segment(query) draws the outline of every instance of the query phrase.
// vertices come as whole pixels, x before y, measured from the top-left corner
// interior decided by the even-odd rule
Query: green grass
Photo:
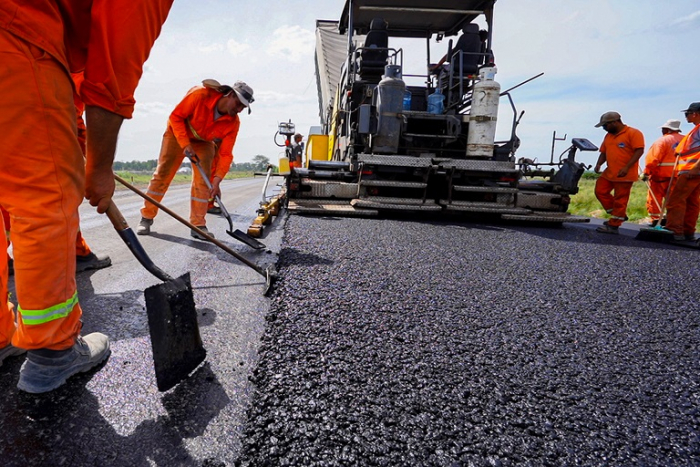
[[[577,215],[599,218],[609,218],[596,198],[594,192],[595,182],[595,178],[585,177],[580,180],[579,185],[579,193],[571,197],[571,202],[568,212],[572,214]],[[648,223],[650,220],[646,209],[647,185],[643,182],[639,181],[634,183],[627,209],[627,215],[629,218],[629,222],[638,223]],[[700,219],[697,225],[697,230],[700,231]]]
[[[146,187],[152,177],[152,173],[143,173],[122,171],[118,171],[117,174],[126,181],[137,187]],[[184,184],[191,183],[192,179],[192,174],[176,174],[171,184]],[[225,178],[227,179],[244,178],[253,177],[253,172],[229,172]],[[117,183],[117,189],[127,189],[118,183]]]

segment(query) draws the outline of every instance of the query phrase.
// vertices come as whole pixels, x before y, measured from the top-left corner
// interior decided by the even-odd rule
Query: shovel
[[[226,233],[238,240],[255,249],[261,249],[266,247],[265,245],[254,238],[236,228],[234,232],[232,220],[229,214],[218,195],[214,197],[229,225],[229,229]],[[199,163],[199,157],[195,154],[190,153],[186,155],[194,166],[196,166],[207,187],[211,190],[213,187],[208,177]]]
[[[275,278],[275,273],[271,266],[266,269],[264,269],[240,255],[221,242],[192,224],[162,204],[152,198],[124,180],[118,174],[113,175],[117,181],[133,192],[137,194],[188,227],[207,239],[208,240],[263,276],[266,280],[266,285],[263,294],[266,295],[270,292],[272,283]]]
[[[206,353],[200,336],[189,273],[173,279],[152,262],[117,207],[112,200],[106,213],[119,235],[139,262],[150,272],[165,283],[148,287],[144,292],[152,347],[158,391],[166,391],[184,379],[204,361]]]

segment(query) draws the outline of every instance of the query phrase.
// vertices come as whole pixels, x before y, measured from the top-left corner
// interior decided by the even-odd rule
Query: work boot
[[[597,228],[596,231],[600,233],[617,234],[619,234],[619,230],[618,227],[609,225],[610,224],[604,224],[604,225]]]
[[[649,227],[656,227],[658,225],[659,221],[658,219],[653,219],[651,223],[650,222]]]
[[[222,209],[218,206],[215,205],[210,208],[207,211],[208,214],[217,214],[217,215],[222,213]]]
[[[76,255],[76,272],[80,272],[91,269],[95,270],[100,269],[111,266],[111,260],[109,256],[105,255],[96,255],[92,252],[84,256]]]
[[[14,347],[11,343],[0,349],[0,366],[2,366],[3,361],[7,358],[24,354],[27,350],[20,348]]]
[[[137,227],[137,234],[140,235],[149,235],[150,233],[150,228],[153,223],[153,219],[149,219],[142,217]]]
[[[685,241],[695,241],[695,235],[693,234],[685,234]]]
[[[207,241],[209,239],[201,235],[196,231],[193,228],[191,231],[191,236],[196,239]],[[197,228],[201,230],[213,238],[214,238],[214,235],[210,232],[208,230],[206,226],[197,226]]]
[[[20,390],[31,393],[42,393],[54,390],[66,382],[69,377],[80,372],[86,372],[98,365],[108,358],[110,354],[109,340],[107,336],[96,332],[83,337],[79,336],[72,348],[58,351],[45,349],[31,350],[27,352],[27,358],[20,370],[20,378],[17,386]]]

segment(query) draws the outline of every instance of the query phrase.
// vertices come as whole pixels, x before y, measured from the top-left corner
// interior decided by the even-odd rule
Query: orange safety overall
[[[88,0],[3,0],[0,4],[0,60],[4,74],[0,82],[0,128],[13,128],[3,134],[3,154],[0,160],[0,205],[7,210],[11,219],[17,306],[16,325],[13,304],[9,301],[7,284],[8,274],[6,254],[0,254],[0,348],[10,343],[19,348],[63,350],[72,346],[80,332],[82,311],[78,302],[75,275],[76,238],[78,231],[78,208],[83,199],[85,188],[84,158],[77,138],[76,115],[70,71],[85,70],[85,82],[82,87],[81,98],[87,105],[96,106],[129,118],[133,111],[133,93],[141,75],[142,67],[168,13],[173,0],[115,0],[108,2]],[[7,248],[6,236],[0,236],[0,248]],[[130,50],[116,55],[112,50]]]
[[[240,124],[238,116],[222,115],[215,119],[215,108],[218,101],[224,95],[215,90],[201,86],[194,86],[171,113],[166,131],[163,137],[157,167],[149,184],[147,193],[157,201],[161,201],[184,158],[184,148],[190,144],[198,157],[201,166],[207,176],[224,178],[229,169],[233,159],[232,151],[238,132]],[[206,226],[205,218],[210,199],[209,190],[198,169],[193,166],[193,178],[191,189],[190,222],[197,227]],[[158,214],[158,207],[147,201],[141,211],[142,218],[152,219]],[[213,160],[218,148],[219,155],[215,172],[211,170]],[[219,147],[214,141],[220,141]]]
[[[626,177],[617,177],[618,173],[633,157],[636,150],[645,148],[643,135],[639,130],[625,125],[621,131],[614,135],[610,133],[606,135],[599,151],[604,154],[607,166],[605,170],[595,183],[595,195],[607,213],[611,215],[608,224],[614,227],[619,227],[624,221],[626,217],[626,211],[633,183],[638,177],[638,163],[634,164],[628,171]]]
[[[645,158],[645,163],[644,174],[649,177],[649,190],[646,203],[647,212],[652,220],[659,220],[662,214],[661,210],[664,205],[665,200],[673,173],[673,168],[676,160],[675,153],[676,148],[683,137],[679,132],[672,132],[663,136],[653,143],[648,152]]]
[[[688,172],[700,163],[700,125],[696,125],[679,143],[676,150],[679,158],[676,170],[677,178],[673,185],[668,204],[666,229],[673,231],[676,235],[693,236],[696,230],[696,226],[700,212],[700,175]]]

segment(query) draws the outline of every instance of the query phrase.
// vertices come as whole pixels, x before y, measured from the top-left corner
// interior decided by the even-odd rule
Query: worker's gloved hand
[[[199,163],[199,158],[193,149],[191,145],[187,145],[184,149],[183,153],[184,153],[186,157],[188,157],[191,161],[195,163]]]
[[[648,174],[644,173],[643,173],[640,178],[643,182],[649,181],[650,178]]]
[[[221,196],[220,186],[221,180],[221,178],[215,176],[212,181],[212,188],[210,191],[210,198],[214,198],[217,196]]]

